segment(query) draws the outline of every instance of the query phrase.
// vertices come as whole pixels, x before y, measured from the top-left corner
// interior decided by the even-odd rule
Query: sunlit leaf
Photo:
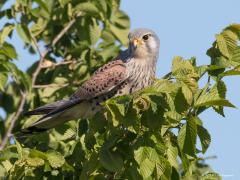
[[[21,24],[17,24],[16,29],[19,35],[25,43],[26,43],[30,44],[31,42],[31,37],[29,31],[29,30],[25,25]]]
[[[62,166],[65,162],[65,160],[63,156],[58,152],[54,151],[48,151],[47,154],[47,159],[50,165],[54,168],[58,168]]]
[[[202,148],[202,152],[205,153],[209,146],[211,141],[211,137],[207,130],[207,128],[206,130],[203,126],[197,125],[197,133],[199,138],[201,142]]]
[[[187,119],[187,124],[182,127],[179,133],[178,138],[178,143],[184,153],[188,154],[192,156],[195,156],[196,148],[197,130],[196,122],[194,118],[195,117],[191,117]]]
[[[4,91],[4,88],[7,82],[8,76],[6,73],[1,73],[0,76],[0,90],[3,91]]]
[[[84,12],[90,15],[94,16],[98,16],[99,12],[99,11],[95,5],[89,2],[82,2],[84,3],[79,3],[78,5],[74,7],[74,9],[76,12],[76,13],[80,11],[80,12]]]
[[[5,55],[11,59],[16,59],[17,58],[17,54],[15,48],[14,49],[13,45],[10,44],[5,42],[2,46],[0,50],[0,55],[1,53]]]
[[[0,33],[0,44],[3,44],[6,38],[7,38],[14,28],[14,25],[12,24],[6,24]]]

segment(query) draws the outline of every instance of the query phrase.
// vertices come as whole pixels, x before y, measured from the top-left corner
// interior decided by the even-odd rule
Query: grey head
[[[159,51],[160,43],[160,41],[157,35],[153,30],[145,28],[139,28],[130,32],[128,36],[129,40],[129,46],[128,50],[129,50],[132,57],[139,58],[149,58],[157,60]]]

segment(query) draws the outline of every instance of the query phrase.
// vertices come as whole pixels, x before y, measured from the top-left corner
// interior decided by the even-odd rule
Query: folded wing
[[[100,68],[93,74],[91,78],[84,83],[69,99],[65,100],[58,101],[35,109],[26,113],[26,115],[33,115],[46,114],[36,122],[26,129],[25,128],[25,132],[41,131],[48,129],[72,119],[77,117],[77,114],[82,114],[74,111],[81,111],[83,106],[79,106],[79,104],[84,103],[88,104],[84,106],[91,106],[91,103],[89,103],[92,99],[103,96],[109,93],[118,88],[128,79],[128,75],[125,64],[122,60],[116,60],[106,64]],[[74,106],[78,105],[79,109]]]

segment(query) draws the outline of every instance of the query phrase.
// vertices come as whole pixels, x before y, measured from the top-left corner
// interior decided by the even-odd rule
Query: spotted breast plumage
[[[123,95],[130,94],[151,85],[154,79],[159,50],[159,39],[155,32],[149,29],[139,28],[129,33],[129,47],[125,51],[121,52],[119,56],[101,67],[92,75],[90,79],[83,83],[77,91],[68,99],[64,99],[35,109],[24,114],[29,115],[43,115],[39,120],[23,130],[26,133],[39,132],[47,130],[70,120],[81,118],[87,118],[92,116],[101,109],[100,103],[112,97]]]

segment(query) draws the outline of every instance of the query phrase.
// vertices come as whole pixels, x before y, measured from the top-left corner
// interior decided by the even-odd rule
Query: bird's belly
[[[115,96],[118,96],[131,94],[144,88],[148,86],[148,84],[144,82],[140,81],[134,81],[131,83],[129,83],[125,85],[125,86],[118,90],[118,91]]]
[[[63,115],[73,119],[84,118],[82,119],[87,118],[88,118],[94,115],[95,114],[101,109],[100,106],[96,106],[96,103],[92,102],[88,102],[87,101],[83,102],[75,106],[70,109],[65,111],[63,114]]]

